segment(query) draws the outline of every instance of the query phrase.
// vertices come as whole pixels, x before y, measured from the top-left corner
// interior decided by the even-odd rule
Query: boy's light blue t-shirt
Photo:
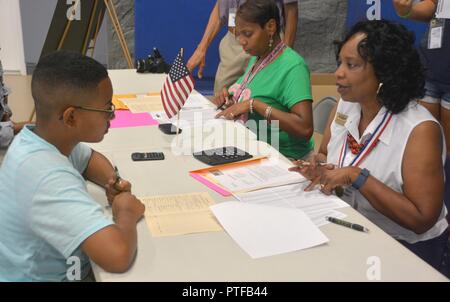
[[[92,151],[87,145],[77,144],[69,158],[61,154],[57,148],[35,134],[32,126],[27,126],[16,136],[7,153],[0,171],[0,281],[65,281],[68,268],[73,273],[73,265],[77,261],[66,261],[71,256],[78,256],[81,264],[81,279],[88,271],[88,257],[81,251],[80,244],[94,233],[112,224],[112,220],[105,216],[101,207],[88,193],[85,180],[81,175],[87,167]]]

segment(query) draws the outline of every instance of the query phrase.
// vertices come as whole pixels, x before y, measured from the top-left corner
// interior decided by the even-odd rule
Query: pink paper
[[[190,173],[191,178],[192,177],[201,183],[205,185],[209,188],[215,191],[223,196],[228,197],[226,196],[231,196],[232,194],[206,179],[200,175],[195,173]]]
[[[111,128],[121,128],[130,127],[147,126],[158,125],[159,122],[152,118],[151,114],[145,113],[138,113],[134,114],[127,110],[116,110],[115,113],[115,119],[111,121]]]

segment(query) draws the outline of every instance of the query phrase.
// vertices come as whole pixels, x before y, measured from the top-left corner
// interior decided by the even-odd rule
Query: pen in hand
[[[117,166],[114,166],[115,175],[115,179],[114,186],[117,190],[117,185],[119,185],[121,180],[123,179],[120,176]]]
[[[225,102],[224,102],[220,105],[218,106],[216,110],[222,110],[227,103],[228,105],[229,100],[229,97],[225,97]]]
[[[369,229],[366,228],[358,224],[356,224],[339,219],[332,217],[326,216],[325,219],[330,222],[343,226],[359,231],[364,232],[369,232]]]

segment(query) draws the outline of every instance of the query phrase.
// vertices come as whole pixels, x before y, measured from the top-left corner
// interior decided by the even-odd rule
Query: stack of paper
[[[292,172],[288,170],[291,165],[281,160],[264,159],[262,160],[249,161],[231,165],[225,165],[218,168],[210,167],[208,176],[221,186],[225,188],[230,192],[236,193],[253,191],[265,188],[295,183],[305,182],[307,180],[297,172]]]
[[[342,218],[346,216],[346,215],[335,210],[341,208],[348,207],[349,205],[336,196],[330,195],[329,197],[318,190],[307,192],[303,191],[309,182],[305,183],[301,183],[265,189],[252,192],[234,194],[240,201],[251,204],[256,204],[280,207],[300,209],[306,213],[317,226],[321,226],[330,223],[324,219],[327,216]]]
[[[224,228],[240,247],[253,258],[260,258],[308,248],[328,242],[328,238],[321,232],[301,210],[242,203],[238,202],[224,202],[210,207]]]
[[[119,98],[119,100],[127,106],[132,113],[142,113],[159,112],[163,111],[162,101],[160,95],[139,95],[135,98]]]

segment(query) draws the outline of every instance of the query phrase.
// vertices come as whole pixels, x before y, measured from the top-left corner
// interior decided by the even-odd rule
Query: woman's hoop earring
[[[379,85],[377,91],[377,95],[378,95],[383,85],[383,83],[379,83]]]

